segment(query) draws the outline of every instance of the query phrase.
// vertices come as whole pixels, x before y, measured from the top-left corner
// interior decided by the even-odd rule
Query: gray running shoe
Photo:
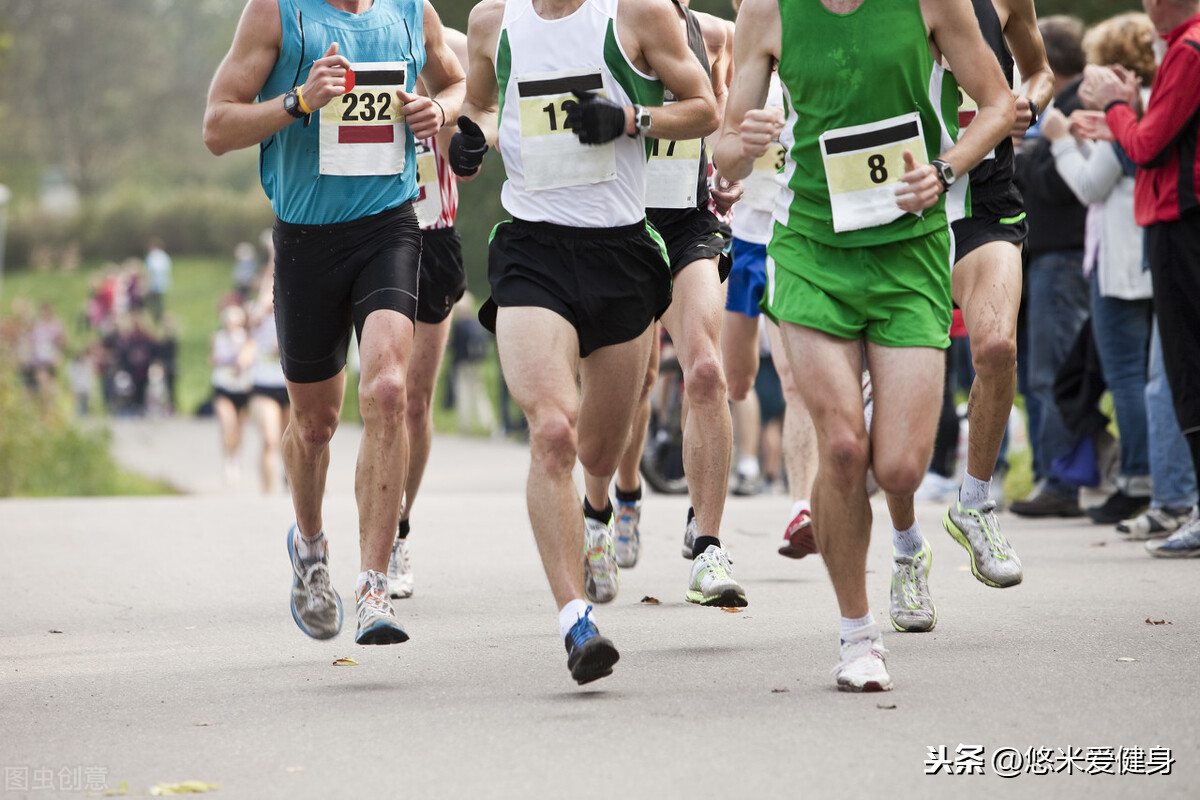
[[[388,596],[388,579],[385,574],[374,570],[368,570],[366,584],[356,589],[357,611],[357,631],[355,639],[356,643],[362,645],[385,645],[405,642],[410,638],[397,620],[391,603]]]
[[[1151,556],[1163,558],[1200,558],[1200,518],[1197,511],[1193,511],[1189,522],[1181,527],[1167,539],[1159,541],[1147,541],[1145,547]]]
[[[613,518],[611,514],[606,524],[585,516],[585,596],[594,603],[607,603],[615,599],[619,590],[619,569],[614,546]]]
[[[746,607],[748,603],[744,592],[732,575],[731,562],[727,550],[710,544],[704,552],[698,555],[693,561],[690,584],[685,599],[689,602],[716,607]]]
[[[903,556],[894,553],[890,597],[890,618],[894,629],[903,632],[923,632],[932,630],[937,624],[937,610],[929,592],[928,577],[932,560],[931,545],[925,540],[915,556]]]
[[[698,530],[694,515],[690,515],[686,525],[683,541],[682,555],[686,559],[692,562],[694,555],[694,546]]]
[[[1158,508],[1151,508],[1135,517],[1117,523],[1116,531],[1128,540],[1144,540],[1164,538],[1168,537],[1191,519],[1193,509],[1185,507],[1180,509]]]
[[[886,666],[885,659],[887,652],[882,643],[882,637],[878,625],[871,624],[856,634],[854,640],[841,642],[840,663],[833,669],[839,690],[853,692],[870,692],[889,691],[894,687]]]
[[[639,527],[642,502],[639,500],[633,503],[617,502],[616,506],[615,525],[616,538],[615,547],[616,562],[620,568],[631,568],[635,566],[639,557],[640,545],[640,534]]]
[[[1001,532],[994,513],[995,503],[989,499],[980,510],[964,509],[958,501],[947,510],[943,520],[944,529],[970,553],[972,572],[979,581],[989,586],[1003,588],[1019,584],[1023,577],[1020,559]]]
[[[414,580],[411,565],[410,553],[407,539],[397,537],[394,543],[389,561],[387,574],[388,578],[389,593],[391,598],[402,599],[412,597],[414,589]]]
[[[307,635],[316,639],[330,639],[340,632],[343,619],[343,607],[340,597],[331,584],[328,566],[328,551],[315,559],[301,560],[296,550],[295,537],[299,535],[298,528],[294,524],[287,533],[287,550],[293,570],[293,580],[290,603],[292,615],[299,628]]]

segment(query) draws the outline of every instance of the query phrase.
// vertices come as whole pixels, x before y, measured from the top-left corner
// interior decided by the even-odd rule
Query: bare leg
[[[723,362],[727,378],[729,396],[735,403],[745,399],[752,393],[759,362],[759,325],[757,317],[749,317],[739,312],[725,311],[720,337]]]
[[[260,461],[263,494],[273,494],[276,487],[277,466],[280,455],[283,413],[279,404],[269,397],[257,395],[251,399],[250,406],[251,415],[258,425],[263,442]]]
[[[315,536],[323,529],[322,504],[329,461],[329,443],[338,424],[345,384],[345,370],[332,378],[316,383],[296,383],[287,381],[292,410],[290,421],[283,434],[283,456],[298,526],[302,534],[310,537]]]
[[[779,326],[768,324],[767,329],[772,348],[772,358],[779,377],[786,404],[782,435],[782,443],[784,462],[787,468],[790,494],[793,502],[811,499],[818,460],[817,438],[812,416],[809,412],[804,397],[795,379],[795,373],[784,346]]]
[[[450,332],[451,320],[448,316],[442,323],[433,324],[417,322],[414,335],[412,355],[407,378],[407,405],[405,419],[409,443],[408,473],[405,485],[401,519],[409,519],[424,474],[431,448],[433,431],[433,396],[436,389],[438,374]]]
[[[657,325],[652,325],[652,344],[648,358],[648,365],[630,429],[628,441],[616,472],[615,483],[617,489],[626,492],[636,492],[641,485],[640,465],[651,415],[651,393],[658,379],[659,351],[657,340],[654,336],[657,332]]]

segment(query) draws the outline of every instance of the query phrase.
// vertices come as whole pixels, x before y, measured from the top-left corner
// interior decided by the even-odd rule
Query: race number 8
[[[888,177],[888,172],[886,168],[886,160],[883,155],[876,153],[867,158],[867,165],[869,168],[869,177],[872,183],[877,184],[881,184],[886,182]]]

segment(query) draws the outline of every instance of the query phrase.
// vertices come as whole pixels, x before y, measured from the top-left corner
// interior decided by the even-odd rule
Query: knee
[[[411,430],[420,429],[431,422],[432,410],[432,398],[429,392],[421,391],[414,391],[410,384],[405,412],[407,427]]]
[[[298,410],[294,411],[292,419],[287,429],[287,436],[295,442],[302,448],[309,451],[319,450],[328,445],[338,425],[338,415],[336,409],[325,409],[320,412],[314,413],[303,413]]]
[[[926,473],[928,464],[920,461],[914,453],[906,451],[895,456],[879,459],[872,465],[877,484],[885,491],[897,495],[910,495],[915,493]]]
[[[364,423],[397,423],[405,418],[407,406],[407,396],[405,376],[403,370],[397,367],[379,373],[370,380],[360,384],[359,407]]]
[[[755,372],[750,370],[735,367],[726,371],[727,389],[729,401],[740,402],[746,399],[754,388]]]
[[[972,361],[976,373],[988,377],[1001,377],[1015,374],[1017,359],[1017,349],[1015,339],[996,334],[992,334],[971,343]]]
[[[689,367],[685,373],[685,389],[691,402],[699,407],[725,403],[727,399],[727,386],[724,372],[720,360],[714,352],[697,358]]]
[[[832,434],[827,445],[828,453],[822,464],[822,468],[827,467],[839,486],[851,486],[859,484],[864,480],[870,459],[870,442],[864,430],[860,433],[849,430]]]
[[[532,459],[543,464],[547,470],[558,472],[563,471],[569,472],[573,468],[577,453],[577,436],[574,422],[566,413],[559,410],[551,411],[534,411],[529,416],[529,427],[531,454]]]

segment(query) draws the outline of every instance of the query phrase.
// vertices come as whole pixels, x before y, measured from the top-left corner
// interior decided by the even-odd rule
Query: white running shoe
[[[617,563],[620,568],[631,568],[635,566],[638,560],[640,548],[640,532],[639,527],[642,504],[640,499],[633,503],[617,502],[616,506],[615,527],[616,536],[615,553]]]
[[[585,595],[592,603],[608,603],[615,599],[619,590],[619,569],[614,544],[613,518],[610,514],[608,522],[604,523],[585,516]]]
[[[710,544],[704,552],[694,558],[690,583],[685,598],[688,602],[717,607],[744,607],[748,605],[744,591],[732,576],[731,560],[726,549]]]
[[[995,503],[989,499],[979,510],[965,508],[956,500],[947,511],[943,519],[943,528],[970,553],[972,572],[978,580],[986,585],[998,588],[1004,588],[1022,583],[1023,574],[1021,561],[1000,530],[994,511]]]
[[[915,556],[904,556],[894,553],[890,597],[889,615],[894,628],[903,632],[923,632],[932,630],[937,624],[937,610],[929,592],[928,577],[932,560],[932,555],[930,543],[926,539]]]
[[[407,539],[396,537],[389,560],[387,576],[390,597],[397,599],[409,598],[413,595],[414,583],[409,547]]]
[[[1128,540],[1144,540],[1165,538],[1169,536],[1190,520],[1193,509],[1185,507],[1181,509],[1151,508],[1135,517],[1123,521],[1117,524],[1116,531]]]
[[[885,658],[888,651],[883,647],[881,633],[878,625],[872,624],[856,632],[854,640],[841,642],[840,663],[833,669],[839,690],[853,692],[868,692],[889,691],[894,687],[886,667]]]
[[[328,566],[328,548],[316,558],[300,559],[294,538],[300,535],[297,526],[293,525],[287,532],[287,549],[293,572],[290,605],[294,621],[305,634],[316,639],[328,639],[337,635],[341,628],[343,619],[343,609],[340,597],[331,584]]]
[[[367,581],[356,588],[357,612],[357,623],[358,627],[355,639],[356,643],[362,645],[382,645],[406,642],[409,636],[396,619],[393,607],[388,596],[388,577],[383,573],[371,570],[366,573]]]

